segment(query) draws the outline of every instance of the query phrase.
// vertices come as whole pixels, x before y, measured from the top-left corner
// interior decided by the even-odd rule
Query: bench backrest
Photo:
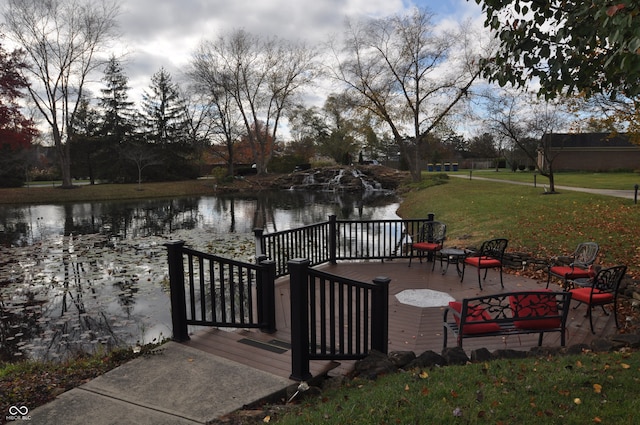
[[[462,301],[460,323],[461,332],[465,332],[464,327],[467,327],[466,332],[471,331],[474,326],[479,330],[481,325],[485,331],[496,325],[513,324],[516,328],[542,330],[561,329],[565,327],[571,296],[571,292],[555,292],[543,290],[541,291],[522,291],[479,296],[471,298],[467,298]]]

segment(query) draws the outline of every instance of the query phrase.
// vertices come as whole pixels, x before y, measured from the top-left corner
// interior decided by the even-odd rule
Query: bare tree
[[[213,144],[225,147],[225,154],[223,158],[227,164],[227,172],[229,176],[234,176],[234,145],[240,138],[243,128],[241,115],[233,94],[229,87],[230,78],[225,68],[218,62],[221,58],[211,51],[212,47],[210,43],[204,43],[194,52],[191,67],[188,73],[194,85],[194,92],[201,93],[202,99],[200,109],[208,111],[206,116],[209,130],[207,136]]]
[[[549,139],[542,136],[553,133],[563,129],[567,124],[569,115],[564,109],[562,99],[547,101],[538,98],[533,94],[519,90],[505,89],[496,89],[490,99],[487,108],[489,116],[488,123],[493,131],[508,142],[520,148],[536,167],[540,174],[549,179],[549,193],[555,193],[554,174],[553,164],[556,154],[552,152]],[[540,142],[534,147],[531,143],[532,138]]]
[[[106,1],[90,2],[75,0],[7,0],[3,13],[9,34],[26,52],[29,65],[26,70],[26,77],[32,77],[36,83],[29,88],[30,94],[38,109],[50,127],[60,163],[63,187],[71,187],[69,129],[79,106],[89,74],[104,63],[98,59],[98,53],[114,35],[119,7],[116,3],[107,3]]]
[[[154,151],[147,143],[135,142],[130,142],[123,146],[121,152],[124,158],[135,163],[138,173],[138,186],[140,190],[142,179],[142,173],[144,169],[150,166],[161,164],[162,162]]]
[[[275,142],[280,123],[295,94],[303,87],[313,81],[315,73],[315,52],[302,43],[293,43],[278,39],[264,39],[241,30],[236,30],[229,34],[221,36],[215,41],[204,42],[197,53],[192,67],[201,71],[208,69],[215,78],[200,81],[210,84],[210,93],[216,93],[221,89],[233,99],[253,153],[258,174],[266,173],[267,165],[273,152],[270,148],[271,142]],[[254,131],[257,127],[265,128],[267,131]]]
[[[332,72],[336,79],[345,85],[350,96],[358,101],[360,107],[369,110],[388,125],[399,148],[408,163],[412,177],[416,181],[422,179],[419,154],[430,133],[451,113],[456,105],[467,96],[472,85],[480,75],[481,69],[479,57],[473,53],[470,32],[461,29],[456,32],[437,32],[433,22],[433,15],[425,9],[414,9],[411,14],[372,20],[365,24],[348,24],[347,32],[342,49],[333,48],[336,64]]]

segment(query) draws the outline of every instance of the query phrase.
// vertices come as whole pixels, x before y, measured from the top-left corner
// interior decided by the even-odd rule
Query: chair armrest
[[[461,314],[454,309],[448,306],[444,309],[443,319],[443,323],[447,323],[447,316],[450,311],[455,321],[456,317],[457,318],[456,322],[460,323],[459,322],[461,318]]]

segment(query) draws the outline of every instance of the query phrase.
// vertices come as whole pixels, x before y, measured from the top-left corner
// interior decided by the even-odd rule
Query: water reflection
[[[93,351],[99,348],[145,343],[171,335],[165,241],[181,239],[196,249],[250,262],[255,252],[252,231],[259,227],[271,232],[323,221],[332,214],[349,219],[369,219],[396,218],[397,199],[384,193],[379,196],[340,195],[332,193],[279,192],[250,196],[230,196],[68,204],[0,207],[0,359],[4,361],[24,357],[47,359],[63,358],[70,354]]]

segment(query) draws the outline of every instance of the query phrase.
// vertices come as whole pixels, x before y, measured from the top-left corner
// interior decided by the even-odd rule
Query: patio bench
[[[561,333],[561,346],[565,346],[566,321],[571,297],[571,293],[563,291],[555,292],[547,290],[502,293],[468,298],[458,301],[451,301],[444,311],[444,336],[443,349],[447,347],[448,331],[452,332],[457,339],[457,346],[462,347],[463,339],[493,336],[505,336],[517,334],[539,333],[538,345],[541,346],[544,333],[557,332]]]

